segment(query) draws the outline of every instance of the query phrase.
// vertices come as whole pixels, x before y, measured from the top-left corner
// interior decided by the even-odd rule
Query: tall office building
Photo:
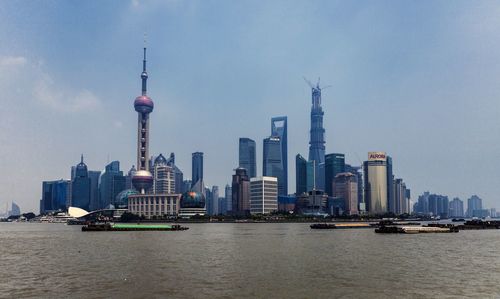
[[[183,190],[183,180],[184,180],[183,176],[183,172],[176,166],[175,161],[175,154],[171,153],[169,158],[167,160],[167,165],[171,167],[174,175],[174,185],[175,193],[177,194],[181,194],[188,190]]]
[[[147,83],[148,75],[146,69],[146,47],[144,47],[143,70],[141,74],[142,84],[142,94],[135,99],[134,104],[135,110],[138,114],[137,143],[137,169],[132,178],[133,186],[142,194],[149,192],[153,184],[153,177],[149,169],[149,142],[150,120],[149,116],[154,108],[154,104],[151,98],[147,94]]]
[[[237,168],[234,175],[232,177],[232,197],[232,208],[231,213],[234,215],[245,216],[249,214],[250,210],[250,182],[245,168]]]
[[[398,178],[399,179],[395,179],[392,187],[393,189],[392,194],[393,192],[393,210],[389,211],[392,212],[397,215],[408,213],[409,213],[409,203],[406,195],[406,186],[402,179]]]
[[[393,169],[392,163],[392,159],[390,156],[386,156],[387,172],[387,208],[389,212],[392,212],[396,214],[402,214],[402,206],[403,202],[401,201],[400,205],[401,206],[397,206],[395,195],[394,177],[392,167]]]
[[[103,209],[109,206],[114,202],[117,195],[126,188],[126,179],[123,173],[120,169],[119,161],[113,161],[105,166],[105,170],[100,179],[100,184],[99,188],[100,198],[98,208]]]
[[[324,190],[325,178],[324,172],[325,152],[325,141],[324,137],[325,131],[323,127],[323,119],[324,113],[321,104],[321,89],[319,83],[314,87],[311,83],[312,99],[312,106],[310,115],[311,123],[309,149],[309,161],[316,161],[315,174],[315,185],[317,189]]]
[[[58,211],[65,211],[70,203],[71,191],[71,181],[62,179],[55,181],[46,181],[42,182],[42,197],[40,207],[40,214],[44,214],[49,212]]]
[[[219,187],[217,186],[212,186],[211,195],[211,202],[212,200],[211,209],[209,215],[217,215],[221,214],[219,203]]]
[[[155,194],[172,194],[176,193],[175,190],[175,176],[172,167],[167,164],[167,159],[161,154],[155,158],[153,166],[153,175],[154,179],[153,186],[153,190]]]
[[[287,135],[287,116],[280,116],[278,117],[273,117],[271,120],[271,137],[279,137],[281,145],[281,158],[283,170],[283,174],[281,180],[282,180],[281,184],[283,193],[279,195],[288,195],[288,158]]]
[[[201,152],[196,152],[192,154],[192,190],[198,192],[203,192],[204,188],[203,177],[203,153]]]
[[[449,217],[464,217],[464,205],[463,201],[458,198],[455,198],[449,202]]]
[[[438,216],[442,218],[448,218],[449,208],[449,201],[447,196],[440,195],[434,194],[429,194],[428,199],[427,198],[429,215],[434,216]]]
[[[344,213],[347,215],[355,215],[359,214],[358,209],[358,187],[357,176],[351,173],[347,172],[339,173],[334,177],[332,183],[332,192],[331,196],[335,198],[341,198],[344,203]]]
[[[226,210],[226,214],[232,211],[232,193],[231,186],[228,184],[226,184],[225,189],[225,194]]]
[[[467,201],[467,216],[470,217],[480,217],[481,215],[481,210],[483,209],[482,204],[482,199],[477,196],[478,195],[472,195]]]
[[[307,192],[307,160],[299,154],[297,154],[296,157],[295,161],[296,171],[296,191],[295,193],[297,196]]]
[[[363,189],[364,191],[363,182],[363,175],[361,169],[363,168],[359,166],[352,166],[346,163],[345,167],[345,171],[353,174],[357,177],[358,189],[358,209],[360,213],[362,213],[366,211],[365,207],[364,194]]]
[[[282,152],[282,146],[280,137],[276,136],[275,137],[271,136],[263,140],[263,176],[274,177],[278,178],[278,195],[287,195],[285,174],[283,157]]]
[[[101,171],[97,171],[89,170],[88,173],[90,180],[90,202],[89,207],[90,211],[96,210],[100,208],[99,204],[99,195],[100,197],[99,188],[99,184],[101,173]]]
[[[256,177],[256,144],[254,140],[247,138],[239,138],[239,167],[247,169],[248,174],[250,178]]]
[[[329,195],[329,196],[333,196],[332,187],[333,181],[337,174],[346,172],[345,165],[345,155],[338,153],[333,153],[325,155],[325,193]]]
[[[84,209],[85,210],[89,210],[90,208],[91,184],[91,180],[90,180],[87,167],[83,160],[83,154],[81,157],[81,162],[76,166],[75,171],[74,178],[71,185],[72,191],[72,206]]]
[[[385,152],[368,152],[368,160],[363,163],[365,190],[365,200],[367,212],[371,214],[382,214],[388,212],[387,201],[387,171],[386,156]]]
[[[250,179],[250,214],[269,214],[273,212],[278,210],[278,182],[277,178],[273,177],[258,177]]]

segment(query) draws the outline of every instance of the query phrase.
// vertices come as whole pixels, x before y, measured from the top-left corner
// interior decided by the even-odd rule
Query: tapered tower
[[[154,104],[151,98],[147,94],[147,83],[148,75],[146,69],[146,47],[144,47],[143,70],[141,74],[142,84],[142,95],[137,97],[134,102],[134,107],[138,114],[137,148],[137,169],[132,178],[132,184],[137,190],[143,194],[147,192],[152,187],[153,181],[153,177],[149,170],[149,115],[153,110]]]
[[[324,138],[325,130],[323,126],[323,119],[324,113],[321,104],[321,93],[322,89],[319,84],[319,79],[318,82],[315,86],[308,82],[311,88],[312,94],[312,104],[310,116],[311,120],[310,138],[309,147],[309,161],[314,161],[315,169],[315,185],[317,189],[324,190],[324,174],[325,152],[325,140]]]

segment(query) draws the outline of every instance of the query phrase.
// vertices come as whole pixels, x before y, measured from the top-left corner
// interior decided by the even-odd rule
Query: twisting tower
[[[147,94],[147,83],[148,75],[146,69],[146,47],[144,47],[143,70],[141,74],[142,84],[142,95],[137,97],[134,102],[134,107],[138,114],[137,154],[137,170],[131,179],[134,187],[143,194],[147,192],[151,187],[153,183],[153,177],[149,170],[149,115],[153,110],[154,104],[151,98]]]

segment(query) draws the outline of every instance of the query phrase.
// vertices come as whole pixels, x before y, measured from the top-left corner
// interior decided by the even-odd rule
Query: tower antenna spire
[[[144,37],[143,58],[143,70],[141,74],[142,82],[142,95],[146,95],[147,93],[147,83],[148,75],[146,69],[146,59],[147,41],[147,35],[148,34],[144,33]]]

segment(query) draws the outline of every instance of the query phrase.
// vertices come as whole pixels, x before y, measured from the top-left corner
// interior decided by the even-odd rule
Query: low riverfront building
[[[136,195],[130,195],[128,198],[128,209],[130,213],[145,217],[147,219],[168,217],[169,216],[177,216],[179,212],[180,205],[179,204],[181,196],[180,194],[138,194]]]

